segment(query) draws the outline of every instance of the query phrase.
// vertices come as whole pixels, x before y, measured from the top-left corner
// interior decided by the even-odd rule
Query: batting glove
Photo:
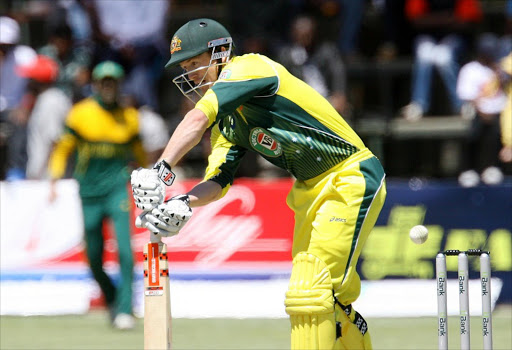
[[[165,195],[165,185],[170,186],[173,182],[175,178],[175,174],[171,170],[170,166],[164,161],[155,164],[154,169],[148,169],[140,168],[133,171],[131,175],[131,181],[132,191],[135,203],[138,208],[144,211],[151,211],[164,201]]]
[[[188,195],[179,195],[162,204],[161,204],[150,212],[146,212],[136,218],[136,226],[140,228],[146,228],[154,234],[164,237],[174,236],[179,232],[192,216],[192,210],[189,205],[190,201]]]

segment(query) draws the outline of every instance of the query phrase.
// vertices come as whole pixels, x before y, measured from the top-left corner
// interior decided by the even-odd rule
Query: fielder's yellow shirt
[[[80,185],[80,196],[87,197],[102,196],[118,185],[126,185],[129,175],[128,163],[135,161],[140,165],[145,165],[145,155],[139,135],[138,111],[133,108],[115,108],[111,110],[105,109],[95,98],[87,98],[73,106],[66,120],[65,131],[56,145],[50,158],[49,169],[52,178],[57,179],[63,177],[70,155],[74,152],[76,157],[73,177],[77,179]]]

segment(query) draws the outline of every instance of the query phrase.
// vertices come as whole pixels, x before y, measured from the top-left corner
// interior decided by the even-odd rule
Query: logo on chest
[[[251,130],[250,137],[250,141],[253,148],[260,153],[267,156],[272,157],[277,157],[281,155],[282,151],[281,144],[277,141],[271,136],[270,132],[262,128],[255,128]]]

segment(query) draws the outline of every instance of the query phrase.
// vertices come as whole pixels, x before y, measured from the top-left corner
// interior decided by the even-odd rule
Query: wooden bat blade
[[[171,315],[170,298],[169,277],[167,255],[167,246],[162,242],[149,242],[144,247],[144,350],[150,350],[171,349]]]

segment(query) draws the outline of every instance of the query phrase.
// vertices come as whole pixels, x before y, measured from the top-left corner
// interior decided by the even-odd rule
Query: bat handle
[[[150,242],[153,243],[162,243],[161,239],[161,235],[152,233],[151,231],[150,233]]]

